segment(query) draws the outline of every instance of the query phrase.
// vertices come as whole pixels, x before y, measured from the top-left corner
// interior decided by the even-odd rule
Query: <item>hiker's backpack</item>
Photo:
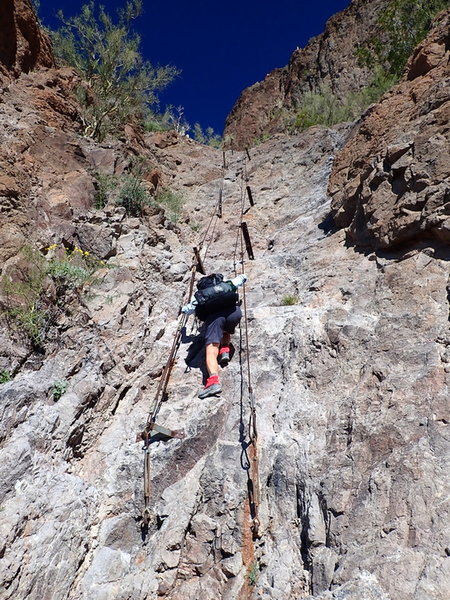
[[[239,300],[239,296],[235,286],[229,281],[223,281],[223,274],[213,274],[202,278],[197,282],[197,290],[194,295],[197,302],[195,313],[198,318],[203,321],[210,315],[226,309],[235,307]]]

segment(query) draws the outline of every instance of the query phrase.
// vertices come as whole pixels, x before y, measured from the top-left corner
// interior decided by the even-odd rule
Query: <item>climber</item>
[[[197,290],[191,299],[190,303],[182,307],[182,312],[188,315],[195,312],[198,319],[205,322],[205,343],[206,365],[208,376],[204,388],[198,393],[198,397],[202,399],[213,395],[220,394],[222,390],[219,380],[219,364],[222,368],[228,365],[230,358],[230,343],[231,337],[242,316],[237,288],[247,282],[247,277],[244,273],[230,280],[223,280],[223,274],[213,274],[200,279],[197,284]]]

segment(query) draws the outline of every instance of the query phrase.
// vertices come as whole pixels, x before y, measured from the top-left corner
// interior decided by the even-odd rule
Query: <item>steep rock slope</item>
[[[372,76],[368,69],[359,65],[357,60],[356,49],[364,46],[371,37],[377,34],[376,29],[377,16],[381,8],[386,4],[386,0],[353,0],[346,9],[330,18],[323,33],[311,39],[305,48],[298,49],[293,53],[287,66],[273,71],[267,75],[265,79],[244,90],[227,118],[225,130],[225,136],[233,147],[240,148],[250,145],[258,138],[284,129],[283,117],[295,107],[301,95],[309,91],[318,92],[321,85],[327,86],[339,97],[345,97],[351,92],[358,91],[369,83]]]
[[[0,480],[0,597],[37,599],[208,600],[311,598],[318,600],[445,600],[450,579],[448,437],[449,332],[445,246],[421,244],[407,253],[380,254],[347,247],[345,231],[332,232],[327,185],[334,158],[345,142],[349,131],[313,129],[292,138],[279,136],[247,153],[226,153],[224,169],[222,153],[169,133],[141,138],[130,129],[125,140],[99,146],[76,135],[77,110],[67,91],[74,82],[72,71],[47,71],[19,77],[4,93],[0,113],[3,157],[11,170],[1,192],[2,277],[20,263],[25,244],[41,250],[52,244],[77,246],[104,261],[88,294],[69,300],[40,355],[10,328],[2,327],[0,368],[13,370],[14,379],[0,385],[1,413]],[[223,217],[214,228],[205,261],[206,269],[231,273],[243,193],[248,184],[256,204],[246,215],[256,260],[246,261],[251,377],[257,412],[260,491],[258,539],[251,540],[245,452],[249,414],[245,344],[222,375],[223,397],[198,401],[200,352],[187,373],[185,360],[198,333],[189,323],[157,421],[168,428],[185,430],[185,437],[151,445],[152,486],[148,532],[142,526],[142,445],[134,440],[145,422],[177,327],[178,309],[186,294],[193,245],[200,244],[222,187]],[[140,218],[127,217],[123,208],[110,203],[102,210],[93,209],[97,173],[123,175],[137,153],[152,164],[148,186],[163,185],[183,191],[185,204],[179,224],[173,225],[161,209],[150,209]],[[67,381],[67,390],[58,398],[52,392],[56,381]],[[38,92],[53,100],[40,102]]]
[[[434,238],[448,243],[450,239],[450,223],[449,212],[450,190],[449,184],[450,168],[449,148],[450,144],[449,122],[450,118],[450,12],[446,11],[440,16],[435,28],[421,45],[416,49],[409,62],[406,75],[400,84],[388,92],[380,103],[372,108],[362,120],[351,139],[337,158],[328,189],[333,198],[332,209],[334,218],[338,226],[347,228],[349,237],[354,243],[379,248],[388,248],[398,244],[406,244],[422,238]]]
[[[0,77],[18,76],[22,72],[26,73],[39,67],[54,67],[54,61],[49,41],[47,37],[41,30],[35,19],[30,0],[3,0],[0,6],[0,19],[2,34],[0,41]]]

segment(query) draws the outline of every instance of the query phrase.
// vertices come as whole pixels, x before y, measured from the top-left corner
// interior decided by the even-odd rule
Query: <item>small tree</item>
[[[63,24],[60,29],[51,33],[55,51],[60,60],[75,67],[87,84],[78,89],[78,97],[83,108],[82,116],[85,134],[100,140],[104,139],[107,133],[122,128],[126,122],[137,118],[142,120],[152,104],[157,102],[156,92],[165,88],[179,72],[174,66],[155,67],[148,61],[144,60],[140,52],[140,36],[132,32],[132,23],[142,12],[142,0],[129,0],[123,9],[118,10],[116,23],[101,5],[98,9],[93,0],[83,6],[79,15],[66,19],[61,10],[58,15]]]
[[[358,49],[357,53],[360,63],[372,68],[376,65],[381,65],[388,73],[397,77],[401,76],[406,63],[416,45],[424,38],[430,29],[433,18],[439,11],[449,6],[449,0],[417,0],[413,2],[409,0],[390,0],[379,14],[378,23],[382,36],[371,39],[367,45]]]
[[[193,129],[193,136],[196,141],[202,144],[208,145],[215,148],[220,148],[222,145],[222,139],[220,135],[216,134],[212,127],[207,127],[205,132],[199,123],[195,123]]]

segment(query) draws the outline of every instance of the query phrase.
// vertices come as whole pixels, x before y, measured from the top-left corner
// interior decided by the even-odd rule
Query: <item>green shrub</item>
[[[29,338],[34,346],[38,348],[42,346],[44,339],[46,330],[49,323],[48,315],[47,311],[35,305],[27,305],[20,307],[15,307],[8,310],[8,316],[12,317],[20,328]]]
[[[69,259],[65,260],[54,260],[50,261],[47,272],[59,286],[63,285],[70,289],[83,286],[89,278],[91,274],[89,270],[85,267],[72,264]]]
[[[327,126],[328,127],[351,118],[351,114],[348,108],[333,94],[329,88],[323,87],[320,92],[316,93],[312,92],[306,92],[301,98],[298,108],[299,109],[293,126],[302,130],[317,124]]]
[[[144,123],[144,127],[145,131],[149,133],[156,132],[166,131],[170,129],[167,125],[164,125],[164,124],[153,117],[152,118],[148,118]]]
[[[117,177],[114,175],[109,175],[97,173],[95,176],[95,186],[96,190],[94,204],[95,208],[99,209],[103,209],[107,205],[111,192],[116,188],[117,182]]]
[[[2,302],[3,308],[2,313],[8,320],[12,319],[27,336],[35,346],[40,346],[43,338],[43,331],[46,321],[45,311],[42,304],[42,298],[46,276],[46,265],[44,257],[30,247],[22,247],[20,260],[14,274],[10,276],[4,275],[1,281]]]
[[[202,144],[210,146],[218,149],[222,147],[222,143],[223,141],[221,136],[215,133],[213,127],[208,127],[204,131],[199,123],[195,123],[193,129],[193,138],[198,142]]]
[[[180,105],[176,107],[172,105],[167,105],[163,114],[159,115],[159,119],[162,126],[167,130],[174,130],[181,135],[185,135],[190,128],[189,124],[185,118],[184,113],[184,108]]]
[[[260,135],[253,138],[250,142],[250,147],[254,147],[258,146],[268,140],[272,138],[272,134],[268,133],[264,133]]]
[[[151,112],[148,114],[144,123],[144,129],[148,132],[168,131],[173,130],[182,135],[186,134],[191,128],[184,115],[184,108],[181,106],[174,107],[173,105],[167,105],[163,113]]]
[[[150,197],[147,190],[139,178],[131,174],[126,176],[120,190],[117,203],[125,207],[127,214],[134,216],[141,216],[145,206],[150,204]]]
[[[143,179],[144,174],[150,170],[150,165],[147,159],[139,157],[135,157],[130,162],[128,166],[128,173],[120,176],[116,175],[95,174],[97,192],[95,202],[96,208],[102,209],[110,202],[118,204],[124,207],[128,215],[133,216],[141,216],[145,206],[150,205],[152,201],[149,193]]]
[[[77,96],[82,108],[81,116],[85,134],[102,141],[108,133],[120,131],[126,123],[132,120],[142,121],[149,109],[157,100],[157,92],[165,88],[180,71],[171,66],[155,67],[148,61],[143,60],[140,50],[140,36],[132,32],[132,23],[142,12],[142,0],[129,0],[122,9],[118,10],[116,23],[100,4],[99,8],[92,0],[81,8],[81,14],[66,19],[61,10],[58,15],[63,25],[56,31],[50,32],[55,53],[61,61],[75,67],[86,84],[77,88]]]
[[[182,194],[173,191],[168,188],[164,188],[157,194],[156,199],[157,203],[163,206],[168,212],[169,217],[172,222],[177,223],[180,217],[184,201]]]
[[[0,384],[3,384],[8,382],[12,380],[12,375],[10,371],[8,370],[3,370],[1,371],[0,372]]]
[[[66,309],[69,299],[77,298],[86,285],[94,283],[93,274],[106,263],[77,247],[70,249],[61,246],[56,255],[52,256],[54,250],[58,248],[58,244],[53,244],[45,249],[47,256],[29,247],[21,249],[21,258],[14,270],[3,277],[0,284],[2,310],[0,314],[6,317],[7,321],[15,323],[19,330],[26,334],[33,346],[40,348],[51,325],[55,323],[57,316]],[[55,294],[46,293],[52,281]]]
[[[249,583],[252,587],[255,586],[257,581],[259,569],[259,564],[257,560],[254,560],[252,563],[248,572],[248,579]]]
[[[351,93],[341,101],[325,86],[318,93],[308,92],[303,95],[298,106],[299,110],[293,124],[293,128],[303,130],[314,125],[322,125],[328,127],[341,122],[353,120],[357,118],[372,104],[378,101],[383,94],[396,82],[396,76],[385,72],[382,68],[377,65],[374,68],[374,75],[370,84],[358,92]]]
[[[449,0],[417,0],[413,2],[409,0],[391,0],[381,11],[378,18],[378,24],[381,35],[371,39],[367,45],[358,49],[357,54],[360,64],[373,68],[377,65],[381,66],[391,75],[400,77],[407,61],[415,47],[423,40],[430,29],[433,18],[440,11],[449,6]]]
[[[299,300],[297,296],[293,295],[286,295],[282,298],[281,303],[281,305],[284,306],[289,306],[297,304]]]
[[[52,389],[52,396],[54,401],[58,401],[67,390],[68,384],[69,383],[65,380],[58,380],[54,382]]]

